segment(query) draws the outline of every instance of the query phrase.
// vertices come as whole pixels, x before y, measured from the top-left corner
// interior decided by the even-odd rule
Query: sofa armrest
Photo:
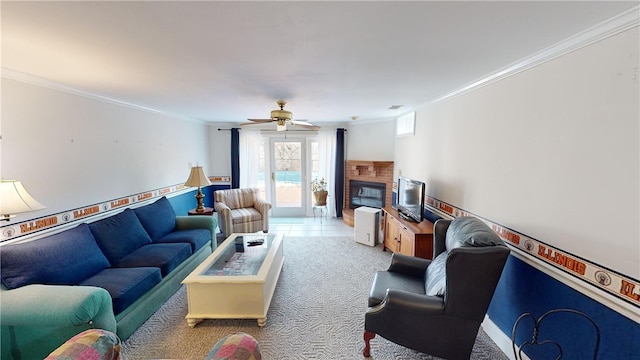
[[[408,275],[413,277],[424,278],[426,270],[431,261],[426,259],[410,256],[405,255],[398,253],[392,253],[391,263],[387,271],[400,273]]]
[[[89,329],[78,334],[67,341],[47,356],[46,360],[90,359],[111,360],[116,360],[121,359],[120,355],[121,349],[121,341],[115,333],[99,329]]]
[[[263,199],[255,199],[253,207],[260,212],[262,216],[263,230],[266,231],[269,229],[269,215],[268,213],[272,206],[270,203]]]
[[[444,314],[444,302],[441,297],[418,294],[396,289],[388,289],[386,297],[381,306],[385,307],[387,311],[398,311],[407,314],[406,316],[410,316],[417,313],[433,315],[439,315]]]
[[[253,206],[264,215],[272,206],[270,203],[263,199],[256,199]]]
[[[210,230],[212,239],[215,239],[216,229],[218,225],[216,217],[212,216],[176,216],[176,229],[180,230],[195,229],[205,229]]]
[[[83,324],[92,324],[92,327],[114,332],[116,331],[116,321],[113,312],[111,296],[104,288],[85,286],[45,285],[34,284],[10,290],[4,289],[0,290],[0,301],[1,305],[0,320],[3,326],[75,326]]]
[[[449,227],[452,221],[447,219],[439,219],[434,224],[434,230],[433,239],[434,237],[433,258],[435,259],[438,255],[446,250],[446,234]]]
[[[220,227],[221,231],[225,234],[225,237],[229,235],[232,231],[233,227],[230,207],[224,203],[220,202],[215,202],[214,205],[215,211],[220,214],[219,218],[221,219]]]

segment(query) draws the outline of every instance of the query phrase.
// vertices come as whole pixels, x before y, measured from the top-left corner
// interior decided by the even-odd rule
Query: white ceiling
[[[305,119],[313,123],[346,122],[354,115],[363,121],[395,117],[527,57],[637,5],[637,1],[614,2],[610,1],[497,1],[342,2],[281,1],[237,2],[200,1],[196,2],[172,1],[113,2],[79,1],[11,2],[1,1],[2,71],[23,74],[92,94],[184,117],[212,122],[243,122],[248,118],[266,118],[278,99],[286,100],[296,119]],[[398,110],[388,110],[391,105],[405,105]]]

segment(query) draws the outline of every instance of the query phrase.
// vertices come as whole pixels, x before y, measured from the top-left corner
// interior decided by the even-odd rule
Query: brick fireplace
[[[384,192],[384,206],[391,206],[392,202],[393,177],[394,165],[394,161],[377,161],[355,160],[347,160],[345,167],[345,193],[343,209],[343,221],[348,225],[353,226],[353,211],[351,201],[350,187],[351,180],[368,183],[375,183],[384,184],[386,188]]]

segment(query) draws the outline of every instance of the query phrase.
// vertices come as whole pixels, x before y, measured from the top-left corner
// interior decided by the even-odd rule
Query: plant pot
[[[313,192],[314,198],[314,206],[326,206],[327,202],[328,191],[315,191],[317,192]]]

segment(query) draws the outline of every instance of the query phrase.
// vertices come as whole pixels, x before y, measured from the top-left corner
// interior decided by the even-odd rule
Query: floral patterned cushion
[[[116,360],[120,359],[120,340],[117,335],[111,332],[99,329],[89,329],[73,337],[51,353],[45,360]]]
[[[205,360],[261,360],[261,354],[257,340],[250,335],[245,333],[240,332],[225,337],[219,340],[213,347]]]

